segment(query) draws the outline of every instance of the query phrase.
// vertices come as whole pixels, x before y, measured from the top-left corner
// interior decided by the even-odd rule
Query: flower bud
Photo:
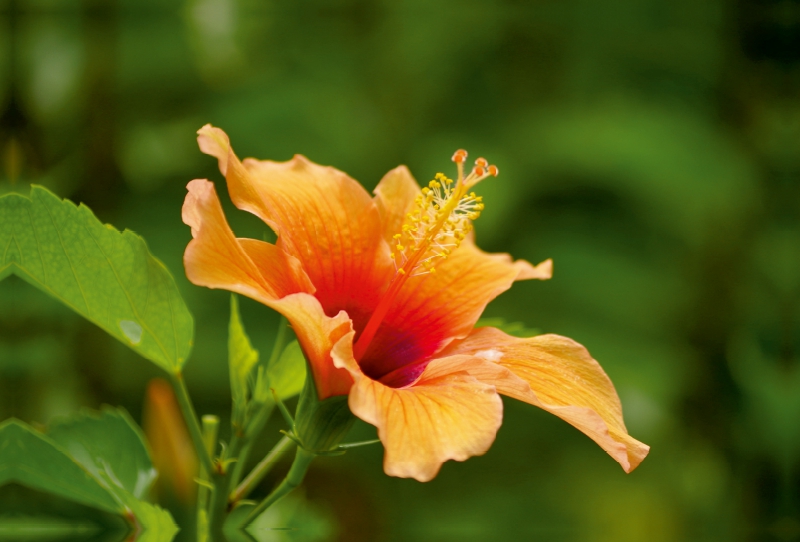
[[[327,452],[334,451],[350,429],[355,419],[348,406],[348,397],[344,395],[330,397],[324,400],[319,399],[314,381],[310,371],[300,396],[295,417],[295,435],[300,446],[312,453]]]

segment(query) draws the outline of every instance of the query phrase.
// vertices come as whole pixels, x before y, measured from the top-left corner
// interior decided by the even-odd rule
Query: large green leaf
[[[151,461],[140,430],[124,411],[106,407],[99,413],[84,412],[79,415],[57,420],[48,427],[47,435],[64,449],[87,470],[100,480],[109,479],[114,486],[121,487],[137,499],[145,498],[157,475]]]
[[[178,531],[169,513],[140,499],[149,489],[155,475],[140,432],[126,414],[116,409],[105,409],[101,414],[86,413],[57,422],[46,436],[20,421],[13,419],[0,424],[0,487],[12,482],[119,515],[131,522],[138,542],[169,542]]]
[[[106,487],[82,465],[69,456],[65,450],[49,438],[20,421],[12,419],[0,424],[0,486],[15,482],[30,488],[50,493],[83,504],[114,513],[123,513],[125,508],[113,491]]]
[[[253,348],[243,326],[240,315],[237,296],[231,295],[231,310],[228,341],[230,381],[233,403],[233,413],[234,425],[243,425],[249,396],[248,391],[248,379],[253,368],[259,361],[259,352]]]
[[[120,232],[108,225],[103,225],[87,207],[60,199],[42,187],[33,186],[29,198],[15,193],[0,197],[0,280],[13,273],[62,302],[153,362],[172,373],[179,372],[191,349],[193,338],[193,320],[179,293],[173,278],[163,264],[150,254],[143,239],[130,231]]]

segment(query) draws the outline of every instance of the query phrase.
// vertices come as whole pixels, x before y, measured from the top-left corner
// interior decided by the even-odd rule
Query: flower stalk
[[[252,523],[258,516],[283,497],[299,486],[302,482],[308,469],[316,454],[298,446],[293,464],[283,481],[263,500],[252,510],[245,521],[245,525]]]
[[[203,468],[210,473],[214,470],[211,456],[207,450],[205,445],[203,436],[196,413],[184,381],[182,373],[171,374],[171,379],[176,397],[188,429],[197,456]]]
[[[289,450],[294,443],[288,436],[284,436],[273,448],[256,466],[229,496],[229,506],[233,506],[238,502],[245,498],[261,481],[269,472],[281,456]]]
[[[209,523],[208,506],[211,498],[213,498],[216,489],[211,482],[212,473],[201,466],[199,474],[199,479],[197,499],[197,524],[198,540],[208,540],[209,536]],[[209,456],[213,457],[218,435],[219,423],[219,417],[211,415],[204,415],[202,418],[202,435],[204,447]]]

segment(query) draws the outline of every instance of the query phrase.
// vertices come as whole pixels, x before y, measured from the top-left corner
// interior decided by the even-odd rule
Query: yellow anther
[[[478,218],[484,209],[483,199],[470,189],[493,170],[485,159],[479,158],[469,175],[465,175],[463,164],[467,155],[465,151],[457,151],[452,158],[457,163],[458,175],[457,180],[450,179],[444,173],[439,173],[414,197],[414,205],[401,226],[400,232],[392,237],[396,244],[392,250],[392,256],[398,268],[397,275],[406,275],[403,279],[423,273],[434,272],[436,263],[449,257],[452,253],[467,237],[472,228],[472,221]]]

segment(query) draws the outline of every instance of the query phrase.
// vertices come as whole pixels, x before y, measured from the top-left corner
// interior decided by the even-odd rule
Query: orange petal
[[[408,213],[413,206],[415,197],[420,193],[420,188],[406,166],[399,166],[386,174],[378,184],[374,191],[375,199],[381,219],[384,239],[391,244],[392,236],[400,231]]]
[[[227,163],[230,150],[230,144],[228,136],[223,130],[214,127],[209,124],[207,124],[198,131],[198,146],[203,153],[216,157],[218,160],[220,172],[225,175],[227,171]]]
[[[318,300],[312,295],[313,287],[295,259],[274,245],[254,240],[237,240],[227,223],[212,183],[205,180],[196,180],[189,183],[183,210],[183,221],[192,228],[193,239],[187,247],[184,258],[187,276],[194,284],[233,291],[250,297],[270,307],[286,316],[296,333],[299,341],[312,366],[320,397],[346,394],[352,382],[347,372],[334,368],[330,355],[332,345],[351,329],[350,319],[343,311],[332,318],[327,316]]]
[[[195,284],[212,288],[221,288],[240,293],[259,300],[266,299],[273,300],[297,292],[313,292],[313,287],[294,258],[286,254],[274,245],[254,240],[237,240],[227,223],[213,184],[206,180],[197,179],[190,182],[187,187],[188,191],[182,210],[183,221],[192,228],[193,239],[188,245],[184,255],[184,262],[188,278]]]
[[[385,448],[384,469],[388,475],[414,478],[422,482],[432,480],[446,460],[463,461],[470,457],[485,453],[493,442],[502,421],[502,403],[493,386],[480,382],[465,371],[471,358],[462,356],[431,362],[414,386],[400,389],[389,387],[364,375],[352,356],[352,341],[336,344],[332,354],[337,367],[347,367],[355,382],[349,396],[349,407],[356,416],[378,428],[378,435]]]
[[[471,241],[466,240],[445,260],[436,265],[436,272],[410,279],[408,285],[401,291],[391,311],[393,318],[399,322],[408,318],[418,320],[427,330],[445,324],[453,336],[464,336],[470,331],[488,303],[511,286],[514,281],[519,279],[521,273],[529,274],[534,267],[524,260],[513,260],[510,255],[502,253],[488,253],[481,250]],[[547,261],[537,267],[546,267]],[[413,280],[419,281],[412,285]]]
[[[532,267],[527,262],[513,261],[508,254],[491,254],[483,252],[471,242],[465,241],[450,257],[436,266],[436,273],[410,278],[395,300],[375,338],[359,363],[367,374],[388,384],[399,386],[406,385],[411,373],[389,374],[408,364],[430,358],[453,339],[464,337],[470,332],[488,303],[511,286],[525,266]]]
[[[315,288],[305,273],[299,261],[272,244],[263,241],[245,238],[237,238],[238,243],[274,289],[278,298],[284,297],[292,293],[300,292],[313,293]]]
[[[494,328],[479,328],[464,340],[447,348],[446,355],[468,354],[484,359],[508,370],[512,374],[479,366],[469,372],[479,380],[496,385],[498,392],[543,408],[575,426],[594,440],[629,472],[636,468],[649,452],[649,447],[629,436],[624,424],[621,405],[613,384],[600,366],[581,345],[570,339],[556,335],[543,335],[526,339],[512,337]]]
[[[235,205],[260,217],[279,234],[278,247],[297,258],[316,289],[316,296],[330,315],[342,309],[355,312],[374,306],[381,291],[388,283],[394,268],[389,256],[390,252],[381,235],[380,220],[377,207],[362,186],[341,171],[315,164],[298,155],[288,162],[261,161],[250,159],[240,162],[230,147],[225,132],[207,125],[198,132],[200,149],[218,158],[221,170],[225,172],[231,198]]]
[[[524,260],[519,260],[515,262],[515,264],[519,270],[519,273],[516,280],[527,280],[531,279],[542,280],[547,280],[552,278],[553,268],[553,263],[552,259],[548,259],[535,266]]]
[[[331,355],[331,351],[337,343],[352,341],[352,322],[346,312],[341,311],[333,317],[328,317],[317,299],[313,296],[305,294],[293,294],[269,305],[285,316],[290,323],[306,358],[310,363],[320,400],[333,396],[348,394],[354,380],[346,370],[335,367]]]

